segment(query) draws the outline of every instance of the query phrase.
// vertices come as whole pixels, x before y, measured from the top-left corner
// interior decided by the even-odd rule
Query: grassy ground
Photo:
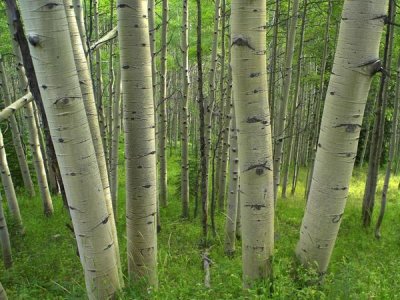
[[[304,176],[302,172],[296,195],[284,200],[279,198],[276,220],[276,240],[274,260],[274,291],[271,297],[275,299],[400,299],[400,273],[398,269],[400,262],[398,252],[400,245],[398,195],[397,185],[399,178],[393,178],[388,197],[389,201],[382,231],[382,239],[378,241],[374,238],[372,229],[367,231],[360,227],[361,201],[363,195],[365,170],[356,170],[354,175],[346,210],[328,273],[322,286],[306,284],[314,279],[316,275],[294,266],[293,252],[297,239],[304,206]],[[172,157],[169,161],[170,202],[168,208],[161,211],[162,230],[159,236],[159,291],[143,293],[137,284],[128,284],[119,297],[123,299],[266,299],[270,288],[266,286],[244,292],[241,287],[241,273],[240,244],[235,257],[231,258],[226,257],[223,252],[223,236],[224,214],[218,213],[217,218],[218,234],[213,241],[210,253],[213,264],[211,270],[211,289],[204,289],[199,241],[201,230],[199,219],[185,221],[180,218],[180,201],[175,189],[179,180],[179,169],[178,158]],[[16,236],[14,227],[9,223],[12,240],[14,267],[6,271],[0,263],[0,280],[6,289],[10,299],[81,299],[85,297],[85,290],[81,266],[76,253],[74,237],[67,227],[68,217],[59,198],[54,198],[55,212],[53,217],[48,219],[43,216],[39,197],[30,199],[20,191],[19,200],[26,231],[24,236]],[[124,174],[122,169],[120,176],[120,203],[118,220],[119,238],[123,265],[126,273],[126,244],[124,216]]]

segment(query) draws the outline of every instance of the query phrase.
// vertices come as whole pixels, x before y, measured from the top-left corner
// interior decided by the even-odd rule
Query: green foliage
[[[322,283],[317,273],[307,270],[296,264],[293,254],[305,203],[302,197],[304,193],[304,181],[300,182],[295,196],[278,201],[276,224],[273,286],[269,283],[260,283],[252,289],[243,291],[241,280],[241,250],[239,241],[236,254],[231,258],[224,255],[223,246],[225,214],[221,213],[216,214],[217,234],[210,247],[211,269],[211,289],[206,289],[203,284],[204,276],[199,242],[201,237],[200,219],[182,220],[180,199],[175,190],[180,174],[179,156],[175,155],[169,159],[170,201],[168,208],[161,210],[162,231],[159,235],[159,288],[155,291],[145,291],[143,282],[130,283],[126,278],[126,286],[119,296],[120,299],[277,299],[395,299],[400,297],[400,275],[396,271],[400,261],[398,254],[398,209],[395,202],[399,177],[394,177],[389,189],[387,213],[384,221],[381,240],[375,240],[372,230],[362,230],[360,219],[365,170],[356,170],[351,187],[348,206],[346,210],[328,274],[324,278]],[[22,193],[18,194],[26,232],[24,236],[18,235],[16,229],[10,224],[14,264],[13,268],[6,271],[0,264],[0,279],[11,299],[82,299],[85,292],[82,270],[76,251],[74,236],[65,224],[70,223],[68,213],[62,208],[60,197],[54,197],[55,215],[51,218],[43,217],[39,196],[32,199]],[[125,274],[127,274],[124,202],[124,171],[120,162],[120,179],[118,227],[122,262]],[[3,205],[10,221],[5,201]],[[300,178],[305,178],[305,174],[302,170]],[[383,185],[381,175],[379,185]]]

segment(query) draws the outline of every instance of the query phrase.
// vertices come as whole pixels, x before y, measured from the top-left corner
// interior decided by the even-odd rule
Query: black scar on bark
[[[255,48],[254,48],[250,45],[248,40],[242,36],[238,36],[233,38],[232,46],[236,45],[237,46],[244,47],[248,47],[250,49],[255,51]]]
[[[249,207],[256,210],[262,210],[260,209],[266,207],[265,205],[259,204],[248,204],[250,205],[245,205],[245,207]]]
[[[346,127],[346,132],[352,133],[356,131],[357,128],[361,128],[361,125],[357,124],[354,124],[348,123],[346,124],[342,124],[335,126],[334,127],[334,128],[345,127]]]
[[[343,213],[338,215],[337,215],[332,218],[332,223],[338,223],[341,219],[343,215]]]

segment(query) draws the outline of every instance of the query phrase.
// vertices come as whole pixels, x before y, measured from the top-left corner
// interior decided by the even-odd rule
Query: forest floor
[[[311,284],[317,276],[294,265],[294,250],[299,234],[299,230],[304,208],[304,173],[300,173],[300,181],[295,195],[278,201],[276,220],[276,239],[274,259],[274,279],[272,295],[269,286],[260,286],[254,290],[243,291],[241,281],[241,250],[239,241],[235,257],[229,258],[224,255],[223,246],[225,214],[221,213],[216,214],[217,234],[210,249],[211,266],[211,289],[206,289],[203,284],[204,274],[202,268],[202,260],[199,242],[201,235],[200,219],[182,220],[180,216],[181,206],[176,190],[179,185],[179,166],[178,155],[169,158],[169,206],[161,211],[162,230],[158,237],[159,287],[157,291],[141,292],[140,284],[130,285],[126,283],[126,288],[121,292],[120,299],[274,299],[400,299],[400,254],[400,212],[397,186],[400,177],[393,177],[388,196],[387,212],[383,223],[381,240],[375,240],[372,229],[366,230],[361,227],[361,204],[364,188],[365,170],[355,170],[346,209],[328,273],[322,285]],[[59,197],[54,198],[55,213],[52,218],[43,217],[39,196],[30,199],[20,190],[19,200],[26,231],[24,236],[16,235],[14,225],[9,224],[12,244],[14,267],[6,271],[0,262],[0,280],[8,293],[9,299],[85,299],[85,290],[82,269],[77,254],[73,235],[66,225],[70,221]],[[126,275],[126,245],[124,207],[124,172],[121,166],[120,181],[118,226],[122,263]],[[377,194],[376,214],[379,209],[381,187]],[[379,187],[383,186],[381,177]]]

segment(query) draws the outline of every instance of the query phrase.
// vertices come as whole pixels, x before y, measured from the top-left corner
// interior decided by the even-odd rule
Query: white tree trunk
[[[2,201],[2,197],[0,193],[0,243],[2,250],[2,254],[3,258],[4,266],[6,269],[11,267],[12,265],[12,256],[11,247],[8,229],[6,220],[4,214],[3,206]]]
[[[297,246],[296,255],[304,265],[311,265],[316,261],[319,273],[324,273],[327,269],[342,218],[348,194],[350,181],[356,155],[359,135],[366,102],[372,78],[375,73],[380,70],[379,47],[387,5],[387,0],[368,1],[360,0],[346,0],[344,5],[336,53],[332,73],[327,92],[313,174],[307,205],[300,231],[300,239]]]
[[[118,0],[117,5],[118,26],[120,49],[121,77],[122,87],[121,93],[123,97],[124,116],[126,183],[126,194],[127,242],[128,268],[130,276],[134,278],[146,277],[150,285],[157,286],[157,223],[156,219],[157,209],[156,202],[157,196],[155,134],[151,63],[151,57],[149,41],[147,10],[147,0]]]
[[[236,118],[236,125],[239,133],[238,140],[241,204],[243,277],[245,287],[250,286],[255,280],[264,279],[270,276],[272,272],[272,260],[274,240],[274,206],[272,146],[267,82],[266,35],[266,2],[262,0],[232,0],[231,25],[233,95]]]
[[[80,88],[78,75],[76,70],[64,4],[61,0],[53,1],[43,0],[35,1],[21,0],[21,12],[37,77],[50,130],[61,172],[82,264],[85,274],[86,287],[89,299],[106,299],[114,296],[120,286],[113,233],[110,220],[110,215],[105,204],[105,197],[90,130]]]

